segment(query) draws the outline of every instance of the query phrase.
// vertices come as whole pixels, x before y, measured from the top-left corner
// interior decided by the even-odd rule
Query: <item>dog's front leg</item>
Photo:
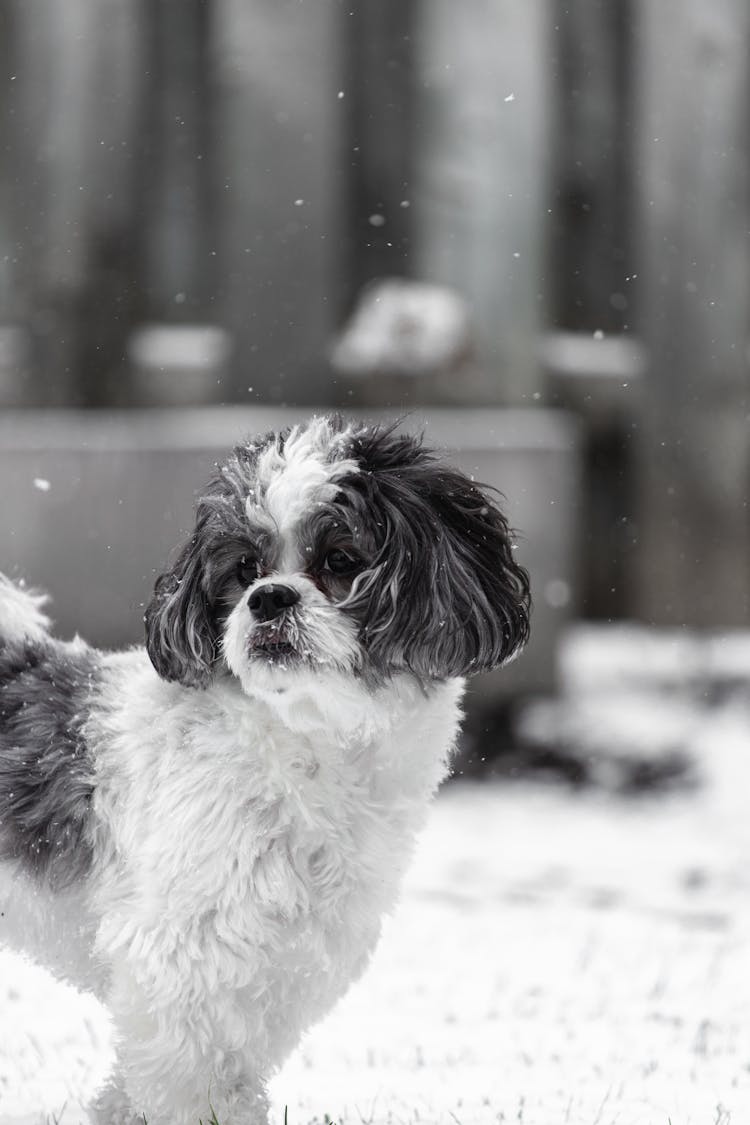
[[[101,1125],[129,1125],[145,1118],[148,1125],[211,1125],[268,1125],[268,1104],[264,1076],[260,1073],[233,1016],[232,998],[218,989],[209,993],[200,987],[200,978],[184,981],[179,988],[169,988],[168,974],[153,979],[149,988],[123,964],[115,971],[109,1003],[118,1033],[118,1073],[115,1086],[103,1099],[99,1117]]]

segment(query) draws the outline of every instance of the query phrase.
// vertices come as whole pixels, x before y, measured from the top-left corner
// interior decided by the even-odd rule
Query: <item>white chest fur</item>
[[[95,808],[102,836],[96,853],[102,858],[95,880],[95,913],[101,918],[98,951],[109,964],[126,966],[129,985],[137,984],[157,1006],[183,996],[185,980],[191,981],[196,1005],[230,992],[251,1022],[263,1011],[263,1038],[274,1057],[287,1049],[272,1027],[292,1005],[297,1023],[305,1008],[305,1023],[323,1013],[363,967],[376,941],[383,911],[390,909],[430,798],[444,774],[457,727],[462,683],[454,680],[426,695],[407,679],[372,696],[344,676],[303,684],[281,694],[248,699],[231,680],[199,693],[159,681],[139,653],[113,658],[101,707],[88,732],[97,756],[98,781]]]

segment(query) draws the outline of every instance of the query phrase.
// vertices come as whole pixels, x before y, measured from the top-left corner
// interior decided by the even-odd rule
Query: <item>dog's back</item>
[[[82,733],[82,699],[89,692],[97,656],[80,641],[64,643],[49,635],[49,620],[44,613],[45,596],[26,590],[0,575],[0,944],[23,945],[49,963],[50,946],[59,944],[60,933],[47,932],[60,924],[59,912],[50,905],[77,896],[90,863],[91,851],[87,835],[93,786],[91,766]]]

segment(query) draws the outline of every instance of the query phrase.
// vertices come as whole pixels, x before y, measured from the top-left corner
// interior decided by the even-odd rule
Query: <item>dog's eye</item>
[[[248,586],[254,582],[258,577],[259,573],[257,561],[250,556],[243,555],[238,562],[236,569],[236,574],[238,579],[243,586]]]
[[[347,576],[352,576],[362,570],[363,564],[359,558],[342,549],[333,549],[327,555],[324,562],[324,570],[336,575]]]

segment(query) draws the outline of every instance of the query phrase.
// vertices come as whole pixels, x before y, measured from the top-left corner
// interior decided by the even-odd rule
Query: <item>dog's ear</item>
[[[155,669],[162,678],[192,687],[205,687],[209,683],[217,653],[218,637],[204,586],[204,567],[200,545],[200,528],[183,546],[172,568],[158,577],[152,598],[145,613],[146,647]]]
[[[528,573],[516,561],[508,522],[485,490],[456,469],[441,463],[416,440],[386,433],[376,471],[353,483],[361,488],[367,483],[382,532],[382,545],[372,572],[364,577],[353,597],[359,601],[364,641],[375,664],[405,666],[423,678],[461,676],[486,671],[508,662],[528,640],[530,601]]]
[[[456,676],[488,671],[510,661],[529,639],[530,591],[528,573],[514,558],[515,547],[507,520],[484,489],[457,470],[435,466],[427,495],[439,519],[438,550],[439,562],[432,579],[438,603],[445,611],[436,631],[434,641],[445,665]]]

